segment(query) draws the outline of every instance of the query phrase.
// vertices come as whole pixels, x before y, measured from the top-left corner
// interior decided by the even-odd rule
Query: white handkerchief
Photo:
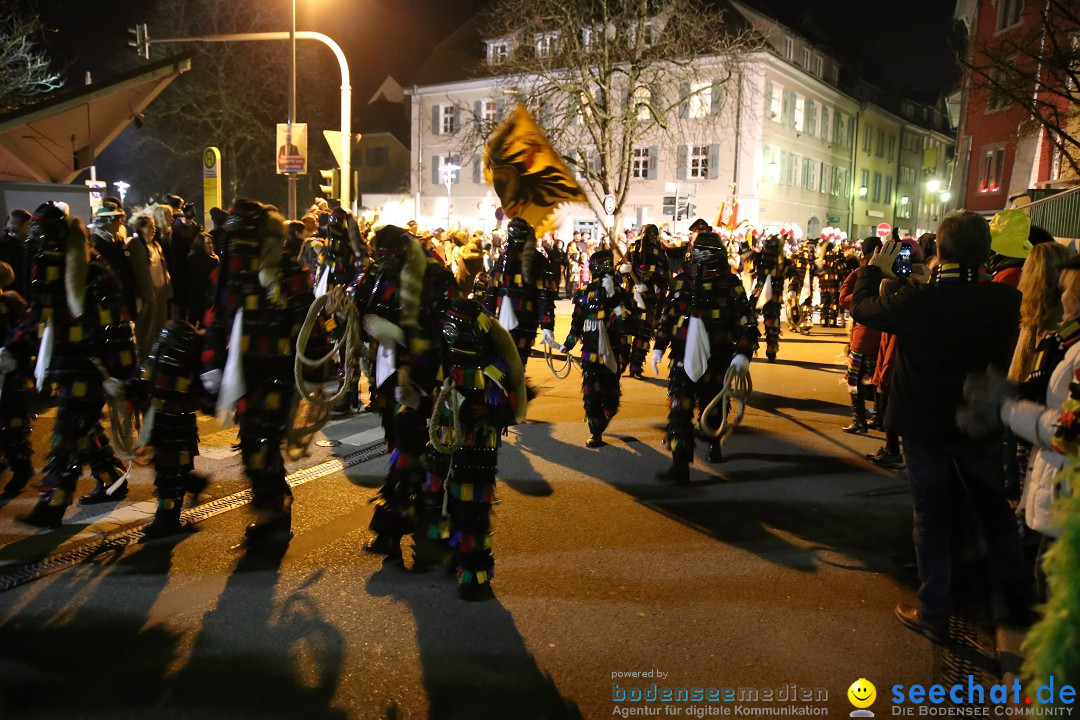
[[[37,389],[41,392],[44,388],[46,376],[52,356],[54,337],[53,320],[50,318],[43,332],[38,355],[37,363],[35,369],[35,377],[37,384]]]
[[[513,301],[508,295],[504,295],[501,300],[500,310],[498,318],[499,323],[508,331],[511,331],[517,327],[519,323],[513,308]]]
[[[380,344],[377,349],[376,354],[376,388],[381,387],[386,380],[396,371],[396,349],[394,345],[384,345]]]
[[[707,331],[702,320],[697,317],[691,317],[684,351],[683,364],[684,370],[691,381],[697,382],[706,371],[711,354],[711,349]]]
[[[767,277],[764,283],[764,286],[759,296],[756,306],[757,309],[762,309],[764,305],[773,299],[772,283],[772,279]]]
[[[243,307],[236,313],[230,335],[228,354],[218,395],[216,414],[218,421],[225,429],[232,425],[235,407],[239,399],[246,395],[246,385],[244,380],[242,344],[243,334]]]
[[[618,373],[618,363],[613,350],[610,344],[605,322],[602,321],[598,323],[598,351],[603,360],[605,365],[612,373]]]
[[[317,299],[326,294],[328,285],[329,265],[325,265],[321,269],[314,291],[314,297]]]

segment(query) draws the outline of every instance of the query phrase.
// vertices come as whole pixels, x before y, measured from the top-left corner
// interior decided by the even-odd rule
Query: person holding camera
[[[1006,284],[986,282],[981,269],[990,255],[990,229],[985,217],[963,210],[950,213],[940,224],[938,236],[939,264],[929,285],[905,287],[886,297],[879,296],[880,282],[904,268],[901,243],[890,241],[872,258],[855,285],[851,313],[856,322],[897,335],[898,349],[886,417],[888,426],[901,436],[914,506],[914,542],[920,582],[917,607],[901,603],[896,606],[896,616],[908,628],[938,643],[945,639],[951,604],[952,576],[952,534],[956,508],[962,503],[978,515],[1008,610],[1008,619],[1023,619],[1030,611],[1032,584],[1024,559],[1015,520],[1004,495],[1004,472],[1001,460],[1001,432],[977,439],[965,435],[957,425],[957,410],[962,405],[965,377],[990,367],[1008,368],[1020,319],[1020,292]]]

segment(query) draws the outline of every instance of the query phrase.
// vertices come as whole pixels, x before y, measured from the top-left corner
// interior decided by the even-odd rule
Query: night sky
[[[950,0],[908,0],[886,3],[875,0],[767,0],[782,13],[806,18],[844,47],[845,52],[856,55],[898,84],[919,90],[944,88],[956,79],[952,51],[948,45],[953,4]],[[493,0],[298,0],[298,28],[323,32],[337,40],[348,53],[357,100],[366,100],[389,73],[405,85],[435,44],[478,11],[490,5]],[[49,49],[66,67],[71,83],[81,83],[87,69],[98,79],[135,64],[134,51],[127,47],[127,27],[142,19],[153,0],[104,0],[95,3],[82,0],[14,0],[13,6],[36,7],[46,23],[57,31],[48,36]],[[300,87],[321,75],[331,78],[336,89],[337,70],[327,56],[327,68],[301,68]],[[261,2],[279,2],[287,9],[289,0],[257,0]]]

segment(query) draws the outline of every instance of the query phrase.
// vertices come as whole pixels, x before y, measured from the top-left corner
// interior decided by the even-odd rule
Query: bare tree
[[[21,15],[12,9],[0,11],[0,113],[28,104],[37,96],[61,88],[63,80],[59,72],[54,71],[50,59],[36,44],[45,29],[36,15]]]
[[[621,229],[624,206],[636,171],[641,176],[644,162],[658,162],[639,155],[645,145],[677,147],[695,138],[715,138],[718,126],[730,119],[732,100],[740,94],[743,66],[751,52],[760,47],[760,39],[731,15],[705,6],[699,0],[499,0],[487,16],[484,32],[491,50],[483,72],[494,77],[503,98],[524,103],[547,133],[552,145],[579,177],[597,216],[604,196],[611,195],[615,198],[614,227]],[[491,133],[497,120],[464,109],[463,136],[468,151],[477,152],[483,139]]]
[[[1080,0],[1046,0],[1038,22],[996,34],[987,41],[975,44],[962,63],[970,74],[971,90],[969,102],[976,109],[996,112],[1016,105],[1023,109],[1025,117],[1018,128],[1020,135],[1044,128],[1064,169],[1068,169],[1073,177],[1080,177],[1080,116],[1077,103],[1080,98]]]

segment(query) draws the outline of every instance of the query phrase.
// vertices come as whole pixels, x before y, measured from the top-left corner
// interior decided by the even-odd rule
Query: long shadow
[[[124,716],[153,717],[169,689],[168,668],[178,655],[181,636],[158,624],[147,627],[148,612],[168,582],[173,550],[182,537],[171,541],[158,541],[141,546],[111,547],[72,569],[34,583],[10,596],[13,601],[23,600],[25,604],[0,626],[0,716],[7,718],[34,717]]]
[[[824,343],[843,344],[847,344],[848,340],[845,336],[837,335],[817,335],[789,337],[786,335],[781,338],[781,352],[785,343],[804,343],[819,344]]]
[[[773,413],[780,408],[798,411],[804,411],[827,412],[831,414],[844,414],[850,412],[850,405],[816,398],[793,397],[754,390],[748,402],[749,407],[766,412]]]
[[[591,475],[672,519],[727,544],[749,551],[768,561],[804,572],[816,572],[820,564],[837,564],[828,556],[836,552],[857,560],[851,569],[900,574],[888,559],[896,549],[895,508],[880,504],[875,497],[841,496],[822,501],[786,499],[763,487],[758,498],[746,499],[745,483],[864,473],[871,471],[865,461],[808,453],[804,447],[769,436],[769,453],[739,451],[741,436],[744,443],[760,444],[751,440],[752,433],[738,433],[724,447],[730,453],[724,463],[706,466],[704,477],[697,462],[692,468],[689,486],[674,486],[653,479],[653,473],[670,465],[670,456],[635,438],[612,433],[606,437],[610,446],[628,442],[636,456],[632,464],[640,472],[618,474],[602,472]],[[549,460],[584,475],[597,466],[597,454],[609,449],[591,450],[564,442],[545,432],[529,439],[531,448]],[[736,497],[723,488],[730,485],[743,486]],[[699,458],[705,445],[698,443]],[[799,542],[789,541],[784,536],[798,538]],[[747,468],[745,460],[757,461]],[[548,431],[543,425],[536,430]],[[625,468],[625,460],[617,467]]]
[[[479,603],[468,603],[453,597],[455,581],[435,573],[424,575],[405,574],[400,569],[385,565],[367,581],[367,592],[374,596],[391,596],[408,606],[414,615],[424,688],[429,702],[428,717],[432,720],[530,720],[579,720],[583,717],[576,704],[562,696],[551,677],[544,673],[527,647],[511,615],[497,599]],[[387,718],[396,710],[389,708]]]
[[[775,365],[783,365],[802,368],[810,370],[822,371],[832,373],[843,373],[847,371],[834,362],[822,362],[793,360],[785,359],[781,356],[770,364]]]
[[[315,573],[305,584],[276,607],[275,594],[286,543],[247,551],[237,564],[220,595],[216,606],[205,613],[188,662],[175,679],[169,706],[195,718],[200,713],[217,716],[323,718],[334,720],[347,718],[346,710],[330,707],[341,679],[346,643],[339,630],[321,614],[316,603],[310,600],[304,589],[316,581],[320,573]]]

